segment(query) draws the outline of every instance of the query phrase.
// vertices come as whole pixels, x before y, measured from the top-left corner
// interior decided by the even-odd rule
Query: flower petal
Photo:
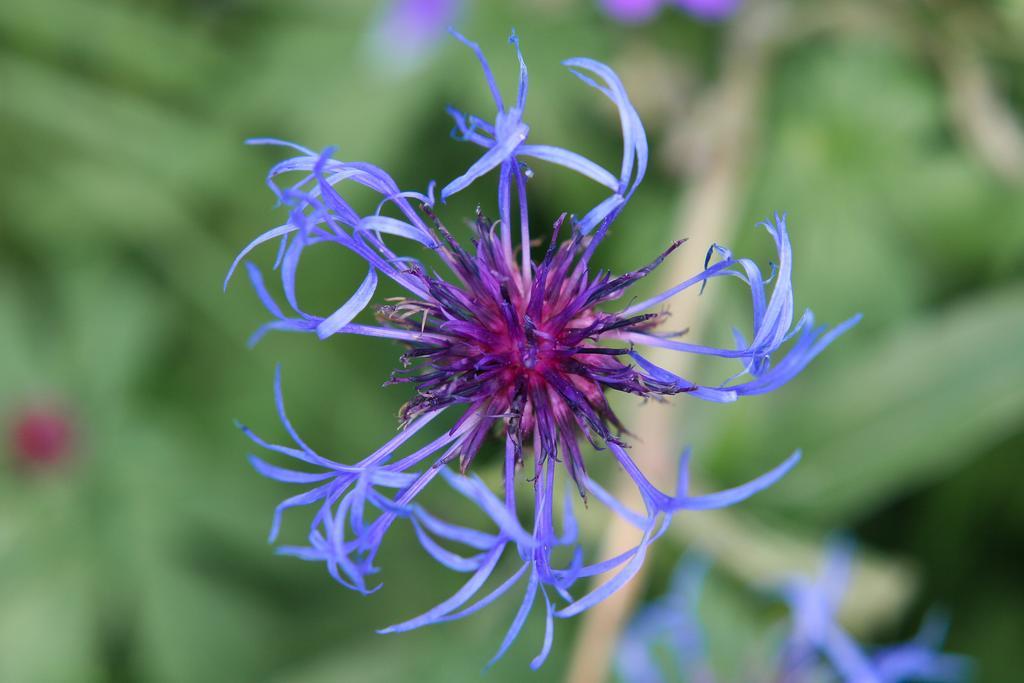
[[[353,320],[357,314],[367,307],[377,287],[377,278],[375,270],[371,267],[366,278],[350,299],[336,311],[321,322],[316,328],[317,336],[322,340],[336,333]]]

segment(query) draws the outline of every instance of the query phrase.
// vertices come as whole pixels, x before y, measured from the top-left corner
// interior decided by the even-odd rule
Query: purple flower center
[[[516,465],[522,465],[522,445],[533,444],[537,472],[545,460],[562,449],[567,469],[582,493],[584,465],[575,439],[582,433],[595,447],[608,442],[619,443],[610,428],[623,431],[604,395],[607,388],[643,396],[678,393],[686,388],[650,379],[619,359],[629,354],[618,335],[651,329],[665,314],[623,315],[601,311],[597,306],[618,299],[631,284],[645,276],[678,246],[678,242],[644,269],[613,278],[603,271],[591,276],[582,246],[586,239],[578,231],[570,240],[558,245],[559,219],[545,257],[528,277],[505,248],[494,226],[482,216],[475,221],[475,254],[470,254],[438,223],[445,242],[442,255],[459,279],[454,284],[429,275],[419,266],[411,270],[429,296],[422,300],[408,299],[376,309],[381,321],[407,331],[424,333],[424,342],[413,341],[402,358],[404,369],[394,372],[389,383],[414,382],[418,393],[399,413],[404,422],[460,402],[471,406],[466,415],[478,419],[472,434],[455,453],[464,473],[489,433],[511,438],[516,448]],[[617,347],[602,345],[607,340],[620,342]]]

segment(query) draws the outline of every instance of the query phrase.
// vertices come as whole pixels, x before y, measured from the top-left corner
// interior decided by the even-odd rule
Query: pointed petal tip
[[[264,335],[262,330],[258,330],[257,332],[253,334],[247,339],[246,344],[246,348],[250,350],[254,349],[255,347],[263,337]]]
[[[471,48],[477,48],[477,44],[470,40],[453,26],[450,25],[447,29],[447,33],[463,44]]]
[[[222,284],[222,292],[226,292],[230,281],[237,269],[238,263],[236,260],[229,269]],[[243,261],[250,278],[254,277],[261,277],[258,267],[248,261]]]
[[[801,461],[802,457],[802,449],[797,449],[788,457],[784,463],[787,472],[793,467]]]

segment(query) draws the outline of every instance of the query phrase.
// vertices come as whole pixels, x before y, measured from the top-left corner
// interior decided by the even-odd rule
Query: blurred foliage
[[[452,580],[393,538],[382,592],[365,599],[334,586],[321,568],[274,556],[264,542],[272,507],[285,492],[247,469],[245,440],[230,426],[236,416],[273,436],[272,367],[282,358],[290,413],[312,442],[338,457],[375,446],[392,432],[402,391],[379,389],[399,350],[367,340],[272,336],[247,353],[244,339],[265,317],[244,282],[219,287],[234,251],[278,217],[261,177],[278,152],[241,146],[247,136],[271,135],[317,146],[339,143],[343,156],[380,163],[408,188],[456,176],[473,158],[474,150],[448,140],[444,104],[490,112],[477,65],[450,40],[404,76],[386,75],[364,41],[371,2],[36,0],[0,4],[0,302],[0,414],[5,432],[0,470],[0,681],[312,681],[472,680],[497,646],[514,604],[441,628],[386,638],[372,633],[442,596]],[[962,97],[939,49],[923,47],[920,35],[952,36],[948,44],[983,65],[1001,105],[1019,124],[1024,103],[1024,13],[1016,2],[863,2],[891,31],[863,30],[845,20],[848,3],[796,2],[790,38],[772,64],[749,185],[734,197],[742,217],[735,248],[765,256],[768,244],[748,226],[776,209],[789,211],[795,247],[797,299],[829,323],[861,310],[865,321],[776,396],[721,407],[680,400],[705,476],[727,485],[803,446],[806,460],[782,485],[749,503],[746,510],[784,531],[815,538],[835,527],[848,528],[877,550],[914,563],[924,583],[911,611],[871,637],[907,635],[925,606],[940,602],[954,614],[950,648],[978,656],[982,680],[1012,680],[1022,665],[1024,512],[1017,489],[1024,474],[1024,193],[1021,182],[992,167],[954,113]],[[678,135],[715,86],[729,27],[701,25],[670,11],[649,26],[623,27],[608,20],[587,0],[467,4],[460,27],[484,44],[502,83],[511,83],[516,66],[504,40],[515,25],[532,69],[529,115],[535,141],[554,141],[615,166],[620,143],[611,110],[556,65],[583,53],[619,66],[651,125],[653,170],[601,258],[620,270],[647,261],[670,237],[691,148]],[[18,468],[6,433],[20,408],[55,400],[71,410],[78,435],[72,460],[47,472]],[[702,606],[719,642],[752,643],[772,616],[755,590],[718,576]],[[534,225],[586,207],[601,195],[586,183],[545,167],[537,169]],[[363,276],[344,255],[313,252],[299,290],[311,310],[329,311],[334,292]],[[489,680],[518,680],[544,626],[533,621]],[[564,669],[574,624],[559,624],[555,652],[541,676],[555,681]],[[728,291],[705,336],[724,335],[743,312]],[[450,225],[473,210],[475,198],[460,198],[445,209]],[[681,549],[665,542],[653,591]]]

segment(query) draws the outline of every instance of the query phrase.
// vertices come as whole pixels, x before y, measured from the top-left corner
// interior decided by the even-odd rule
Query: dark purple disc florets
[[[626,288],[649,273],[681,243],[677,242],[645,268],[614,278],[602,271],[591,277],[580,233],[558,246],[559,219],[544,259],[526,275],[503,245],[491,222],[479,215],[475,223],[475,254],[470,254],[439,224],[445,243],[442,255],[459,278],[459,285],[429,275],[419,266],[412,271],[430,295],[424,300],[407,299],[377,309],[378,317],[392,325],[424,333],[424,342],[414,342],[401,359],[406,369],[394,372],[390,383],[413,382],[418,395],[403,406],[400,417],[404,422],[459,402],[471,405],[462,420],[477,418],[472,434],[456,453],[465,472],[489,433],[507,434],[516,446],[516,465],[522,465],[522,443],[534,444],[537,469],[561,447],[568,472],[583,492],[581,477],[585,467],[575,438],[582,432],[595,447],[602,441],[619,443],[610,429],[623,430],[604,396],[606,388],[647,397],[678,393],[686,389],[644,376],[620,360],[630,349],[600,345],[620,333],[645,331],[655,326],[665,314],[620,315],[597,310],[599,305],[619,298]]]

